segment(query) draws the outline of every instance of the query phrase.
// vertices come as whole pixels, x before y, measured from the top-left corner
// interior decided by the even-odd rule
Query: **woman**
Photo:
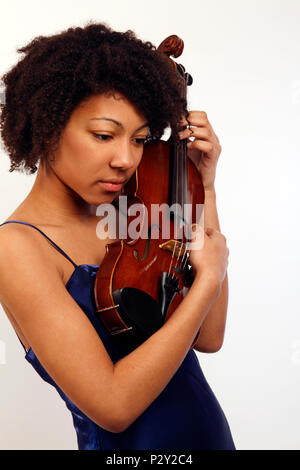
[[[43,379],[55,387],[72,413],[79,449],[235,449],[227,419],[203,375],[195,352],[190,347],[201,325],[201,332],[195,349],[211,353],[221,347],[224,333],[226,312],[226,289],[225,280],[229,254],[225,237],[215,228],[206,229],[203,250],[192,251],[190,259],[196,277],[187,295],[168,321],[142,345],[127,354],[113,343],[112,338],[96,315],[93,288],[96,274],[105,253],[105,245],[114,239],[99,240],[96,235],[96,207],[103,203],[112,203],[123,185],[133,174],[141,161],[144,143],[150,137],[160,138],[167,125],[177,129],[178,116],[186,116],[193,129],[194,141],[189,144],[191,157],[201,173],[207,194],[214,189],[215,166],[221,149],[217,138],[203,111],[186,114],[186,102],[180,96],[180,86],[167,58],[149,43],[138,40],[132,32],[118,33],[101,24],[90,24],[83,28],[71,28],[55,36],[35,38],[29,45],[20,49],[25,55],[3,78],[6,88],[6,102],[1,115],[2,137],[11,161],[10,171],[17,169],[37,174],[33,187],[25,199],[0,227],[0,301],[25,350],[25,357]],[[179,138],[188,138],[191,133],[187,126]],[[200,162],[200,150],[205,154]]]

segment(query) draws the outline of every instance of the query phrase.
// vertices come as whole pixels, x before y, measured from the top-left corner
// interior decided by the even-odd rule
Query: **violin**
[[[199,218],[204,215],[196,209],[204,207],[204,190],[201,177],[194,164],[187,156],[187,140],[179,140],[172,133],[168,141],[158,140],[145,144],[144,152],[140,163],[135,173],[122,189],[118,197],[112,203],[118,210],[119,216],[127,218],[127,227],[133,222],[134,208],[139,207],[139,232],[134,236],[128,236],[106,245],[106,253],[95,278],[94,293],[97,315],[111,335],[137,347],[159,329],[168,319],[176,309],[187,293],[194,279],[192,267],[189,263],[189,240],[183,228],[199,224]],[[163,41],[157,49],[167,55],[174,66],[174,73],[179,73],[182,81],[182,96],[186,97],[187,86],[191,85],[192,77],[185,71],[184,67],[171,59],[179,57],[183,51],[184,43],[178,36],[172,35]],[[161,210],[155,220],[150,216],[152,208],[158,206]],[[191,346],[192,349],[199,336],[199,330]],[[169,231],[166,236],[164,228],[168,224]],[[181,209],[185,207],[189,207],[187,213]],[[124,207],[124,198],[127,203]]]

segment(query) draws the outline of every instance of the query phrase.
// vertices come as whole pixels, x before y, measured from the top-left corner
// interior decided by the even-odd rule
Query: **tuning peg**
[[[192,76],[189,73],[185,73],[185,79],[187,86],[188,86],[192,85],[193,81],[193,80]]]

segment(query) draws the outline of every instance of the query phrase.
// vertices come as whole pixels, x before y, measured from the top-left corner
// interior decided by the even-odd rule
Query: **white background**
[[[70,26],[83,25],[89,20],[106,22],[116,30],[133,29],[142,39],[152,41],[156,46],[171,33],[183,38],[185,45],[184,54],[178,59],[194,77],[194,84],[189,90],[190,109],[205,110],[223,148],[218,165],[216,185],[220,224],[230,250],[229,267],[229,301],[227,327],[224,345],[217,354],[198,354],[204,372],[228,419],[237,449],[300,449],[300,392],[299,247],[299,208],[300,40],[300,0],[212,0],[166,1],[116,0],[102,1],[54,0],[50,2],[2,0],[0,20],[0,71],[1,75],[18,60],[16,48],[24,45],[36,36],[56,33]],[[50,385],[44,383],[24,357],[23,350],[4,313],[0,309],[0,449],[77,449],[77,443],[70,413],[57,393]],[[8,172],[9,164],[5,152],[1,149],[0,170],[1,205],[0,222],[4,221],[25,197],[32,185],[35,177]]]

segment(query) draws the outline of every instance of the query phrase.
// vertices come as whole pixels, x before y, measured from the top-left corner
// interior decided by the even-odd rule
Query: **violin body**
[[[105,326],[112,335],[121,335],[138,339],[136,344],[140,344],[161,327],[178,306],[185,296],[193,280],[191,266],[186,262],[183,270],[178,256],[179,245],[183,238],[178,239],[177,226],[167,209],[172,201],[172,180],[169,176],[172,172],[172,145],[168,142],[162,140],[146,144],[141,162],[135,173],[123,188],[123,192],[127,197],[128,214],[130,207],[137,203],[142,204],[145,209],[141,223],[138,229],[140,233],[147,233],[147,238],[140,236],[134,239],[128,237],[106,245],[106,254],[96,276],[94,292],[98,315]],[[192,205],[192,221],[197,223],[195,210],[196,204],[204,204],[204,190],[200,176],[192,161],[188,159],[187,165],[188,189],[187,193],[188,203]],[[163,205],[158,227],[151,218],[151,208],[153,204]],[[170,235],[167,239],[163,237],[163,220],[169,220]],[[198,333],[191,347],[196,343]],[[178,255],[174,256],[174,247]],[[114,202],[118,205],[118,197]]]

